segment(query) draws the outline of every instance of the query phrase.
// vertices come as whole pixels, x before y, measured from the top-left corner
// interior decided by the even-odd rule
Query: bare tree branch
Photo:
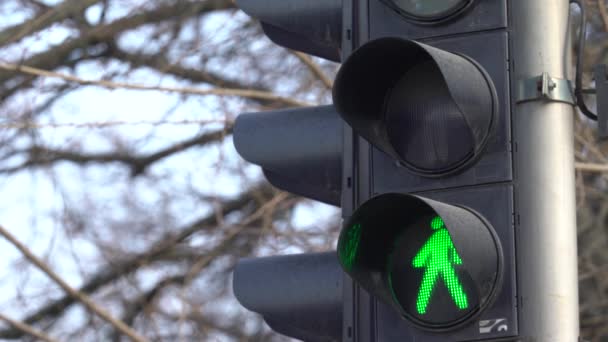
[[[114,163],[119,162],[128,165],[131,169],[131,175],[136,176],[141,174],[152,164],[162,159],[196,146],[202,146],[212,143],[221,141],[225,136],[232,133],[232,124],[228,123],[229,125],[226,129],[197,136],[153,153],[143,156],[137,156],[125,153],[121,153],[117,151],[109,153],[88,154],[75,152],[70,150],[60,150],[52,149],[40,146],[34,146],[20,152],[29,155],[28,159],[18,166],[0,169],[0,173],[12,173],[30,167],[35,167],[46,166],[61,161],[69,161],[81,165],[93,163]]]
[[[608,164],[603,164],[583,163],[579,162],[575,163],[575,168],[578,170],[592,172],[600,172],[598,173],[604,172],[608,172]]]
[[[29,35],[40,31],[48,27],[53,24],[64,20],[80,13],[89,7],[99,2],[101,0],[67,0],[49,9],[44,13],[18,25],[15,25],[0,31],[0,47],[16,42]]]
[[[605,5],[604,0],[598,0],[598,5],[600,16],[601,16],[605,31],[608,32],[608,10],[606,7],[606,3]]]
[[[85,294],[71,287],[43,261],[32,253],[29,249],[15,238],[10,232],[0,225],[0,234],[10,242],[31,262],[40,270],[48,276],[66,292],[72,297],[80,302],[88,309],[93,312],[134,341],[139,342],[148,341],[132,329],[123,322],[112,317],[110,313],[95,303]]]
[[[180,229],[174,234],[162,237],[146,251],[118,261],[107,266],[88,279],[78,292],[90,294],[121,277],[133,272],[139,268],[162,258],[164,254],[169,252],[177,244],[183,241],[198,231],[215,227],[217,223],[217,217],[214,213]],[[269,185],[263,184],[251,189],[236,199],[227,201],[220,205],[219,210],[222,216],[241,210],[252,202],[263,201],[275,193]],[[47,304],[32,314],[28,315],[23,321],[28,324],[33,324],[47,318],[55,317],[63,312],[68,307],[74,303],[74,298],[70,296],[65,296]],[[21,331],[14,329],[0,330],[0,338],[11,339],[19,338],[23,335]]]
[[[59,78],[66,81],[77,83],[83,85],[92,85],[101,86],[110,89],[125,89],[172,92],[184,94],[197,95],[236,96],[261,100],[281,102],[287,105],[296,106],[305,106],[311,104],[284,97],[268,92],[255,90],[222,88],[204,89],[177,87],[150,86],[139,84],[107,81],[103,80],[87,80],[65,74],[48,71],[24,65],[19,65],[0,62],[0,69],[12,71],[16,71],[31,75],[46,77]]]
[[[12,179],[33,179],[24,190],[32,224],[26,228],[53,233],[35,235],[38,242],[48,243],[48,258],[67,258],[70,275],[78,274],[83,283],[74,290],[95,300],[97,306],[107,309],[127,327],[152,340],[194,340],[285,341],[245,311],[229,309],[230,323],[220,305],[234,305],[228,287],[231,270],[238,258],[272,250],[324,250],[334,241],[335,229],[301,227],[293,222],[302,199],[273,189],[266,183],[252,184],[250,168],[242,169],[233,150],[223,148],[197,160],[206,172],[180,167],[184,159],[170,157],[203,146],[223,144],[231,134],[235,113],[309,105],[296,99],[327,99],[332,82],[325,64],[301,54],[295,64],[288,51],[271,46],[255,21],[234,10],[234,0],[56,0],[3,0],[0,9],[4,16],[15,10],[17,23],[0,30],[0,46],[6,46],[0,72],[0,186],[15,184]],[[8,301],[13,305],[7,313],[24,319],[20,322],[54,337],[69,340],[126,340],[126,335],[90,310],[79,299],[64,290],[56,297],[44,291],[33,301],[34,290],[54,286],[54,281],[24,274],[15,286],[18,295]],[[0,339],[32,340],[32,336],[16,325],[0,326]],[[141,102],[144,116],[123,110]],[[178,82],[181,87],[159,87],[165,79]],[[21,212],[19,200],[7,206],[7,211]],[[73,320],[73,313],[84,309],[84,320]],[[220,186],[227,176],[235,178],[229,187]],[[100,96],[98,88],[117,89]],[[147,173],[162,160],[163,167]],[[27,258],[18,258],[13,264],[27,262]],[[124,177],[125,170],[139,179]],[[158,141],[169,135],[172,143]],[[158,96],[170,91],[178,96]],[[131,95],[148,97],[133,101]],[[38,257],[47,251],[34,250]],[[229,198],[236,191],[244,191]]]
[[[327,89],[331,90],[333,86],[333,82],[317,64],[312,60],[311,56],[297,51],[293,51],[293,54],[301,60],[311,71],[325,86]]]
[[[57,342],[57,341],[48,336],[29,325],[13,319],[1,313],[0,314],[0,319],[8,323],[17,329],[18,329],[24,333],[46,342]]]
[[[102,43],[105,43],[107,48],[108,43],[114,40],[117,35],[145,24],[151,24],[165,21],[170,19],[191,17],[214,11],[233,8],[234,4],[229,0],[208,0],[204,1],[179,1],[174,3],[163,5],[147,11],[143,11],[133,15],[119,19],[107,24],[96,26],[82,33],[79,37],[71,39],[61,44],[23,60],[20,64],[43,70],[52,70],[64,64],[69,58],[73,51]],[[0,84],[4,83],[8,80],[15,76],[19,71],[15,70],[11,72],[0,73]]]

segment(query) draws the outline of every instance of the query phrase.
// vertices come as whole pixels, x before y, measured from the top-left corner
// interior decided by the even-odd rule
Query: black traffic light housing
[[[277,188],[335,206],[341,206],[342,181],[343,121],[332,106],[282,109],[270,112],[241,114],[237,118],[233,132],[233,140],[238,153],[246,160],[261,167],[267,180]],[[343,308],[343,273],[334,252],[329,252],[239,260],[233,275],[233,287],[235,296],[244,307],[261,315],[273,330],[284,335],[310,342],[323,342],[338,341],[342,338]],[[259,19],[266,35],[277,44],[334,61],[340,61],[342,29],[342,0],[237,0],[237,5],[247,13]]]
[[[237,120],[233,138],[242,157],[261,166],[270,182],[285,190],[342,207],[345,225],[340,238],[338,252],[343,269],[353,278],[343,283],[343,309],[331,308],[343,318],[341,334],[314,333],[325,306],[314,291],[327,291],[322,283],[303,279],[333,278],[327,267],[319,267],[319,273],[293,266],[291,277],[298,305],[282,299],[275,304],[266,288],[256,270],[271,280],[271,290],[282,288],[289,268],[279,258],[241,263],[235,273],[235,294],[244,306],[263,315],[275,331],[307,341],[328,338],[349,342],[409,340],[440,341],[464,341],[517,336],[517,295],[514,263],[515,247],[510,97],[509,37],[506,0],[457,0],[443,1],[415,0],[407,3],[400,0],[236,0],[239,7],[261,20],[265,33],[277,44],[335,61],[345,61],[334,83],[334,105],[244,115]],[[448,253],[449,266],[439,272],[425,302],[418,299],[425,277],[433,262],[415,257],[434,236],[443,237],[442,248],[456,251]],[[451,285],[441,285],[457,278],[462,291]],[[291,257],[307,264],[307,254]],[[457,292],[466,292],[466,301]],[[276,275],[266,271],[276,267]]]
[[[482,215],[463,206],[454,206],[419,196],[395,193],[386,193],[373,198],[361,205],[345,223],[338,244],[338,254],[342,266],[360,285],[391,306],[403,316],[421,327],[437,331],[453,330],[475,318],[494,300],[501,283],[503,271],[503,258],[501,244],[492,226]]]
[[[336,206],[340,206],[341,194],[342,164],[343,122],[332,105],[315,107],[280,110],[268,112],[240,114],[237,118],[234,128],[233,137],[235,148],[244,159],[254,164],[261,166],[268,181],[278,188],[312,199]]]
[[[233,288],[235,296],[244,307],[260,314],[272,329],[282,334],[309,342],[325,342],[341,340],[342,326],[342,272],[333,252],[248,259],[241,260],[235,268],[233,278]]]
[[[342,0],[236,0],[237,6],[248,14],[260,20],[264,32],[272,41],[281,46],[300,51],[336,62],[340,61],[340,54],[342,31]]]
[[[460,170],[478,159],[487,143],[498,115],[498,100],[492,81],[483,68],[467,56],[450,53],[421,43],[392,37],[370,41],[353,53],[345,62],[337,75],[333,91],[335,106],[348,124],[373,145],[401,163],[413,172],[425,176],[443,176]]]
[[[491,31],[444,38],[436,38],[425,42],[443,50],[466,56],[482,68],[491,80],[496,91],[497,107],[494,123],[486,145],[478,158],[455,173],[447,176],[431,178],[414,172],[407,168],[396,165],[393,158],[375,149],[371,150],[372,166],[375,175],[383,175],[377,181],[373,182],[375,194],[398,191],[408,193],[423,191],[502,182],[508,182],[513,180],[513,168],[511,138],[511,98],[509,70],[509,58],[508,35],[501,31]]]
[[[345,222],[339,245],[344,245],[357,217],[362,215],[376,218],[381,223],[367,228],[367,238],[361,232],[362,258],[352,269],[344,268],[354,278],[353,302],[345,306],[355,317],[345,316],[345,327],[353,327],[353,334],[344,336],[346,341],[462,341],[512,338],[518,335],[517,299],[515,266],[514,182],[511,135],[510,59],[507,2],[503,0],[460,1],[461,8],[449,8],[448,2],[439,5],[449,10],[433,20],[413,18],[396,9],[392,0],[362,0],[353,2],[355,48],[346,58],[335,82],[333,104],[356,135],[352,141],[354,157],[344,159],[353,161],[353,190],[348,192],[355,203],[352,211],[344,212]],[[447,286],[435,285],[428,311],[421,315],[405,312],[404,307],[415,305],[425,272],[412,265],[415,254],[430,237],[428,210],[410,198],[392,213],[370,209],[377,200],[396,195],[411,196],[424,203],[430,200],[452,207],[459,207],[476,214],[494,238],[477,240],[476,228],[466,226],[464,219],[455,224],[446,219],[446,226],[458,252],[463,255],[481,253],[474,259],[485,270],[496,269],[495,280],[474,282],[489,295],[481,299],[479,307],[447,319],[438,320],[428,314],[433,306],[441,312],[453,310],[455,306]],[[390,286],[391,259],[399,252],[404,271],[417,283],[401,286],[406,296],[396,297]],[[415,231],[416,226],[421,240],[406,248],[380,241],[397,240],[404,231]],[[418,218],[417,224],[398,224],[400,215],[411,220]],[[456,272],[465,272],[465,256],[462,265],[453,265]],[[503,256],[498,267],[492,253]],[[438,2],[412,1],[422,6]],[[446,129],[456,122],[461,123],[454,129]],[[368,291],[359,291],[356,284]]]

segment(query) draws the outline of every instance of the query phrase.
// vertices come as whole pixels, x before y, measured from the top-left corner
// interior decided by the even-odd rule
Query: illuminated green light
[[[422,282],[419,291],[416,304],[418,313],[422,315],[426,313],[428,304],[439,279],[441,276],[457,307],[461,310],[468,309],[468,301],[467,296],[453,266],[462,264],[462,260],[458,254],[448,231],[445,227],[443,220],[439,216],[435,216],[431,221],[430,225],[434,232],[413,259],[412,264],[414,268],[425,268]]]
[[[442,219],[438,216],[437,216],[431,220],[431,228],[434,230],[444,228],[444,223]]]
[[[345,239],[343,244],[340,249],[340,258],[344,267],[349,270],[352,269],[356,256],[360,240],[361,232],[361,224],[356,224],[347,230]]]

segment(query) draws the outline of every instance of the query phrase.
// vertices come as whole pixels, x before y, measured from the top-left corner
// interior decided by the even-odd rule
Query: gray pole
[[[520,301],[520,335],[524,341],[574,342],[579,338],[576,228],[573,138],[573,107],[569,104],[542,99],[519,103],[515,106],[513,123],[516,187],[517,264]],[[554,78],[567,78],[566,72],[570,47],[568,36],[568,22],[569,2],[565,0],[509,0],[513,25],[512,48],[514,75],[512,81],[516,89],[520,81],[547,73]]]

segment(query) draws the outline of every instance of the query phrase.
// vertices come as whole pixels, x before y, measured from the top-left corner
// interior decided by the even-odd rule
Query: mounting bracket
[[[572,91],[572,85],[570,80],[551,77],[548,73],[544,72],[542,75],[518,81],[518,93],[516,99],[517,103],[539,100],[568,103],[574,105],[575,103]]]

